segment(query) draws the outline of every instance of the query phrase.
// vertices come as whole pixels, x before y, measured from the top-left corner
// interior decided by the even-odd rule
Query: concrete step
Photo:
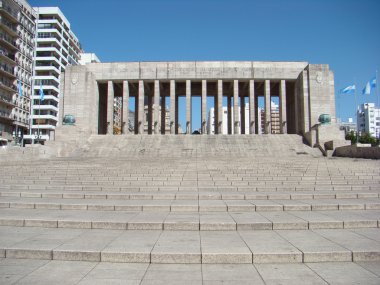
[[[365,190],[359,191],[355,190],[347,191],[298,191],[269,191],[257,192],[253,191],[249,192],[237,191],[187,191],[169,191],[141,192],[111,191],[107,190],[95,191],[89,191],[83,190],[79,191],[73,190],[68,191],[69,187],[66,191],[31,189],[26,189],[27,191],[20,192],[11,188],[7,188],[5,192],[0,190],[0,197],[13,197],[36,198],[52,198],[75,199],[91,199],[102,200],[106,199],[136,200],[280,200],[298,200],[321,199],[353,199],[376,198],[380,198],[380,190]]]
[[[0,256],[8,258],[22,258],[33,259],[119,262],[181,264],[197,263],[195,264],[220,263],[246,264],[253,263],[284,263],[354,261],[373,261],[380,260],[380,229],[349,229],[289,230],[257,231],[164,231],[160,230],[140,231],[77,229],[10,227],[4,225],[0,230]]]
[[[171,135],[159,136],[142,136],[138,135],[118,136],[93,135],[89,139],[87,144],[73,154],[87,157],[112,156],[137,156],[148,155],[152,157],[194,157],[206,155],[215,156],[222,154],[228,154],[243,155],[253,157],[262,157],[267,155],[286,156],[295,156],[299,154],[321,157],[321,153],[303,144],[302,137],[297,135],[268,135],[252,136],[248,135],[230,136],[226,135],[210,136],[175,136]]]
[[[74,199],[36,198],[12,197],[0,197],[0,208],[54,209],[57,210],[68,210],[72,209],[83,210],[131,211],[152,211],[175,212],[187,212],[191,211],[208,212],[250,212],[281,211],[310,211],[333,210],[380,210],[380,198],[354,199],[339,199],[279,200],[179,200],[141,200],[105,199],[101,200],[93,199]]]
[[[309,229],[376,228],[380,227],[380,210],[331,211],[303,211],[281,212],[208,212],[145,212],[121,211],[116,213],[111,211],[77,210],[67,210],[23,209],[1,208],[0,213],[0,225],[5,226],[34,227],[61,228],[103,229],[142,230],[186,230],[190,231],[221,230],[229,231],[244,230],[267,230],[284,229],[305,230]]]

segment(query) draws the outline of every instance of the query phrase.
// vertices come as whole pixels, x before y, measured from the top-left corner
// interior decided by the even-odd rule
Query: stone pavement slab
[[[101,261],[110,262],[126,262],[147,263],[151,263],[151,253],[155,244],[160,237],[161,231],[128,231],[122,233],[119,237],[115,239],[111,242],[102,250],[101,255]]]
[[[287,285],[285,284],[293,285],[300,284],[298,285],[309,284],[315,284],[326,285],[330,283],[328,283],[312,270],[303,264],[292,264],[259,264],[255,265],[259,273],[267,285]]]
[[[285,262],[289,263],[296,262],[302,262],[302,252],[300,251],[294,246],[283,238],[275,231],[261,231],[239,231],[240,235],[249,248],[253,255],[253,263],[262,263]]]
[[[365,284],[371,285],[380,284],[380,278],[376,275],[355,263],[327,262],[325,263],[307,263],[306,265],[323,279],[330,284],[342,285],[349,284]]]
[[[201,232],[200,231],[201,241],[202,263],[252,263],[252,253],[249,249],[236,231],[230,231],[216,232],[205,231]]]
[[[155,245],[151,253],[151,263],[201,263],[201,255],[200,235],[198,231],[163,231]]]
[[[380,279],[378,270],[380,266],[380,262],[331,262],[323,263],[255,264],[158,264],[91,262],[44,260],[0,259],[0,278],[1,284],[65,284],[69,285],[80,284],[197,284],[379,284]]]

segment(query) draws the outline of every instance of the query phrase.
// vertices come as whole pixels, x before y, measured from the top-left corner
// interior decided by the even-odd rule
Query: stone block
[[[29,227],[38,227],[53,228],[57,228],[58,226],[58,221],[56,220],[51,220],[33,219],[25,219],[24,226]]]
[[[6,250],[5,254],[7,258],[26,259],[38,259],[51,260],[52,258],[52,251],[50,250],[36,249],[23,249],[13,248],[11,249],[6,249]]]
[[[100,251],[86,251],[66,250],[62,250],[56,249],[58,250],[53,250],[53,259],[56,260],[80,261],[93,261],[97,262],[101,261],[100,255]]]

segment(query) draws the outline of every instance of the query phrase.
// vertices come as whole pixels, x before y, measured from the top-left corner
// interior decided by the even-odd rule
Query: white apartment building
[[[55,129],[57,125],[59,113],[60,87],[60,78],[62,73],[68,65],[77,65],[82,51],[80,43],[72,30],[69,22],[58,7],[38,7],[34,8],[37,13],[37,35],[36,39],[37,43],[35,57],[35,68],[33,104],[33,112],[31,126],[31,133],[27,138],[32,139],[46,140],[54,139]],[[40,100],[40,89],[42,88],[44,95],[44,100]]]
[[[80,56],[80,60],[78,61],[80,65],[84,65],[88,63],[100,63],[100,61],[98,57],[97,57],[95,53],[81,53]]]
[[[375,103],[364,103],[359,106],[359,110],[357,112],[357,122],[358,130],[359,134],[367,133],[374,137],[379,138],[380,136],[380,109],[375,107]]]
[[[211,107],[208,115],[207,126],[207,134],[215,134],[215,109]],[[222,130],[222,134],[228,134],[228,110],[227,106],[223,106]],[[245,104],[245,134],[249,134],[249,104]],[[261,126],[261,115],[262,109],[258,107],[258,126]],[[233,108],[231,108],[231,118],[233,118],[234,117],[233,112]],[[234,133],[234,129],[232,126],[231,131],[233,135]],[[259,128],[259,134],[263,133],[262,132],[261,128]],[[241,115],[239,112],[239,120],[241,119]]]

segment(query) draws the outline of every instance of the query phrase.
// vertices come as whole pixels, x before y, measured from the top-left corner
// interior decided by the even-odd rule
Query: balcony
[[[55,130],[56,126],[55,125],[47,124],[39,124],[41,125],[35,124],[37,125],[32,125],[32,129],[36,130],[40,129],[41,130],[45,129],[50,130]]]
[[[32,119],[39,120],[52,120],[56,122],[58,122],[58,116],[56,116],[48,114],[40,114],[42,115],[36,114],[38,115],[34,114],[32,115]]]
[[[0,59],[4,60],[2,61],[7,61],[9,63],[13,65],[16,65],[15,56],[11,54],[4,49],[3,50],[0,46]]]
[[[14,102],[12,101],[13,100],[5,96],[1,96],[0,94],[0,104],[6,105],[12,107],[12,108],[16,106]]]
[[[56,76],[50,75],[38,75],[33,78],[37,81],[34,82],[41,82],[42,80],[42,85],[52,85],[58,88],[59,86],[60,81]]]
[[[15,121],[14,120],[11,114],[12,113],[3,112],[5,111],[0,111],[0,121],[11,122]]]
[[[1,27],[8,33],[15,37],[19,36],[18,35],[17,30],[17,25],[12,23],[9,21],[1,17],[0,18],[0,27]]]
[[[55,66],[36,66],[35,69],[35,71],[52,71],[56,72],[57,76],[57,78],[60,74],[59,68],[58,70]]]
[[[15,22],[13,23],[17,23],[19,21],[19,17],[17,11],[13,9],[9,6],[4,3],[5,2],[0,2],[0,11],[4,13],[2,14],[5,14],[9,20]]]
[[[44,97],[44,101],[52,100],[58,103],[59,103],[59,98],[57,96],[51,95],[45,95]],[[40,100],[40,95],[36,95],[32,96],[32,99],[35,100]],[[33,105],[33,109],[36,106],[40,106],[35,104]],[[36,88],[34,89],[38,89],[40,88]]]
[[[13,50],[18,50],[16,42],[13,38],[3,33],[0,33],[0,43],[1,43],[7,48]]]
[[[57,65],[61,66],[62,65],[58,59],[56,57],[52,56],[44,57],[46,56],[37,56],[35,59],[38,65],[38,62],[42,62],[53,61],[57,63]]]
[[[7,91],[12,92],[17,92],[17,90],[16,86],[11,83],[7,82],[2,78],[0,78],[0,88],[1,88]]]
[[[3,63],[1,63],[0,66],[0,74],[2,74],[9,77],[13,79],[16,79],[16,76],[14,74],[14,67],[11,67]]]
[[[51,110],[57,112],[59,111],[58,107],[57,107],[53,105],[49,105],[43,104],[45,105],[33,105],[33,110]],[[45,99],[44,102],[46,101]]]

